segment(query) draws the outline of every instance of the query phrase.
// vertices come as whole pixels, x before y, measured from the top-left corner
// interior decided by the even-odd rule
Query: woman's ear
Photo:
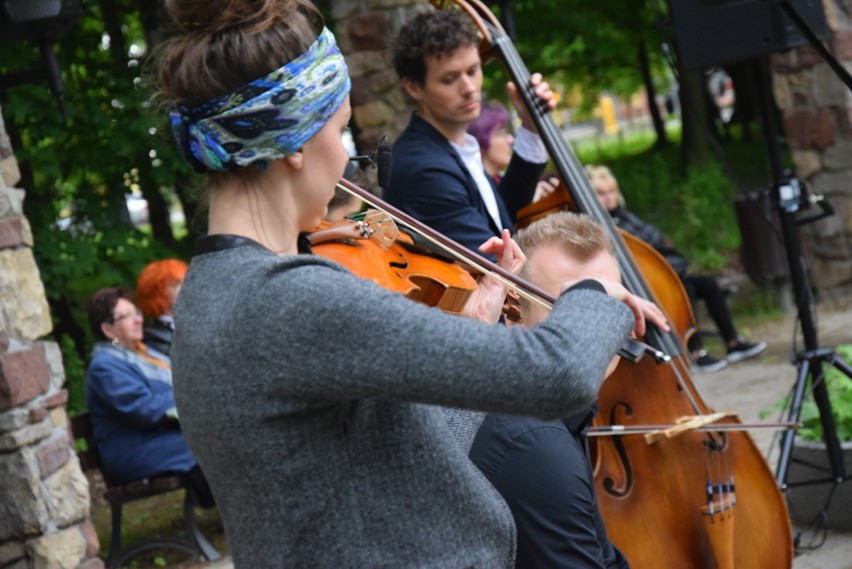
[[[303,148],[300,148],[299,150],[285,157],[284,158],[288,166],[298,171],[302,167],[304,158]]]
[[[114,332],[111,324],[104,322],[100,324],[100,329],[102,333],[107,339],[111,341],[114,336]]]

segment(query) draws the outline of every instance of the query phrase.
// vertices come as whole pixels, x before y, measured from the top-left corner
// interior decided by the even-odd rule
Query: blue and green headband
[[[351,83],[344,59],[331,32],[325,28],[307,52],[280,68],[232,93],[218,97],[196,107],[179,106],[170,111],[170,121],[181,156],[198,171],[227,171],[251,164],[264,168],[272,161],[293,154],[320,129],[341,106],[350,90]]]

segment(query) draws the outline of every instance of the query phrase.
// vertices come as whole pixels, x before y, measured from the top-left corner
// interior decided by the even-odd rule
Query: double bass
[[[718,431],[684,427],[675,431],[673,436],[650,440],[636,435],[612,436],[596,444],[594,468],[598,500],[610,540],[622,550],[634,569],[780,569],[792,567],[793,547],[790,522],[784,499],[768,465],[748,433],[736,429],[737,417],[716,414],[692,382],[691,365],[682,338],[694,325],[690,304],[676,273],[650,246],[631,236],[621,235],[600,203],[580,163],[565,142],[551,115],[540,106],[530,86],[530,74],[496,17],[478,0],[431,0],[437,8],[461,8],[473,19],[480,31],[484,56],[498,56],[504,63],[534,121],[575,209],[591,216],[607,229],[614,241],[624,284],[632,293],[658,302],[673,325],[670,333],[651,328],[645,341],[674,358],[663,364],[648,358],[630,366],[621,365],[605,383],[600,394],[598,424],[624,426],[674,423],[681,417],[712,417],[696,423],[703,425],[722,416]]]

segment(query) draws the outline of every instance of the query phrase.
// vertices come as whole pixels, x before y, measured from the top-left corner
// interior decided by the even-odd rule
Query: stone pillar
[[[427,0],[332,0],[333,30],[347,63],[352,81],[351,103],[357,132],[356,145],[360,153],[373,153],[382,136],[386,135],[392,144],[407,124],[414,107],[402,88],[392,64],[391,42],[401,26],[417,12],[429,8]],[[375,183],[375,170],[367,170],[371,183]]]
[[[49,333],[52,327],[44,289],[32,252],[33,236],[23,210],[24,190],[13,188],[21,178],[4,125],[0,108],[0,567],[7,569],[103,569],[103,563],[96,556],[99,549],[98,538],[89,519],[89,490],[75,453],[65,407],[69,393],[62,387],[65,379],[60,349],[56,343],[39,339]]]
[[[806,181],[812,193],[825,195],[836,211],[835,215],[800,228],[804,253],[811,271],[811,281],[821,298],[832,300],[848,300],[852,294],[852,94],[815,50],[808,45],[786,53],[772,55],[771,62],[774,96],[783,114],[783,128],[790,146],[798,177]],[[848,70],[852,68],[852,0],[823,0],[831,36],[825,45]]]

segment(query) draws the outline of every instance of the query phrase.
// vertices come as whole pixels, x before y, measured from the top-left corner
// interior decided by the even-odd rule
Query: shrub
[[[680,251],[689,259],[694,271],[712,271],[721,267],[728,261],[725,252],[737,248],[741,241],[733,204],[736,188],[718,164],[695,165],[688,167],[685,175],[681,175],[676,165],[671,164],[671,157],[659,152],[649,152],[639,156],[612,161],[609,165],[618,180],[629,209],[645,220],[657,226],[672,238]]]
[[[839,439],[843,442],[852,440],[852,382],[849,377],[833,367],[825,367],[825,382]],[[823,440],[823,431],[817,406],[811,394],[803,401],[801,419],[803,427],[798,430],[798,435],[805,440]],[[839,345],[836,351],[841,358],[848,362],[852,362],[852,344]]]

